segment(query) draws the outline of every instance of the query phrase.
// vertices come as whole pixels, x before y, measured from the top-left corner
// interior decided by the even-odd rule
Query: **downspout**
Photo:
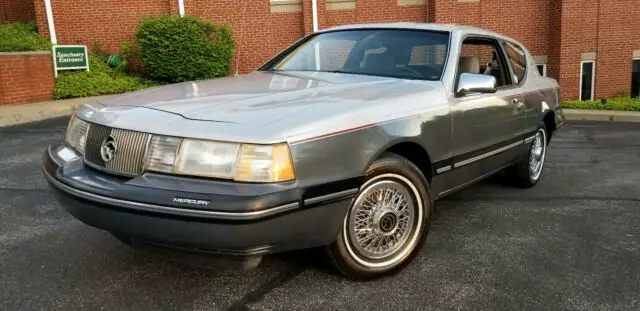
[[[179,13],[181,17],[184,17],[185,13],[184,2],[184,0],[178,0]]]
[[[317,0],[312,0],[312,18],[313,30],[314,32],[318,31],[318,17],[317,4]]]
[[[48,25],[50,36],[50,40],[53,45],[57,44],[57,39],[56,34],[53,17],[52,11],[51,0],[44,0],[46,14]]]
[[[314,32],[318,31],[318,17],[317,4],[317,0],[312,0],[312,18],[313,30]],[[320,59],[319,46],[318,42],[315,42],[314,46],[315,50],[315,67],[316,71],[320,70]]]

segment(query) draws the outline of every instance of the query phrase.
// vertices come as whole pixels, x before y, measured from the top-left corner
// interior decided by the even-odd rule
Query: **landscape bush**
[[[113,69],[108,66],[98,57],[91,55],[89,57],[90,72],[82,70],[69,72],[60,72],[55,82],[54,99],[62,99],[91,96],[123,93],[137,90],[158,85],[157,81],[145,80],[135,76],[131,76]]]
[[[620,97],[615,98],[607,99],[604,104],[600,101],[589,101],[569,100],[563,101],[562,106],[564,108],[582,109],[599,110],[610,110],[633,111],[640,111],[640,98]]]
[[[51,43],[45,38],[39,36],[37,32],[37,25],[35,21],[29,22],[21,22],[6,24],[0,24],[0,52],[10,52],[33,51],[44,51],[51,50]]]
[[[189,16],[182,17],[178,16],[156,16],[142,19],[138,25],[135,33],[140,62],[149,76],[155,80],[170,82],[179,82],[213,78],[228,75],[234,54],[235,44],[233,40],[231,29],[225,24],[218,25],[208,21]]]

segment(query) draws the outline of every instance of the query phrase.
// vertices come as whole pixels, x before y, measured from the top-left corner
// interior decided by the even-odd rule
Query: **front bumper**
[[[276,185],[243,184],[154,174],[146,174],[132,179],[113,176],[85,166],[80,158],[67,161],[60,156],[60,150],[66,148],[62,145],[49,147],[43,156],[43,172],[58,202],[74,217],[86,224],[141,243],[199,252],[245,256],[258,256],[270,253],[327,245],[333,241],[338,234],[351,199],[357,190],[352,189],[305,200],[295,183]],[[175,197],[195,199],[210,202],[205,206],[191,207],[175,201]]]

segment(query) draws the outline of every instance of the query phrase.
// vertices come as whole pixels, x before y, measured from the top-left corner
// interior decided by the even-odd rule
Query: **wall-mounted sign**
[[[58,71],[63,70],[68,70],[85,69],[89,71],[88,55],[86,46],[82,45],[54,45],[53,48],[54,70],[55,78],[58,74]]]

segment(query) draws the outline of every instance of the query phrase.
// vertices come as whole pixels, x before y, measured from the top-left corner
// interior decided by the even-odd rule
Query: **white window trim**
[[[594,60],[582,60],[580,64],[580,74],[579,95],[579,99],[582,100],[582,87],[583,81],[582,76],[583,78],[583,70],[584,66],[582,66],[586,63],[591,63],[593,64],[592,69],[592,74],[591,89],[590,100],[594,100],[595,90],[595,81],[596,65],[596,61]]]

